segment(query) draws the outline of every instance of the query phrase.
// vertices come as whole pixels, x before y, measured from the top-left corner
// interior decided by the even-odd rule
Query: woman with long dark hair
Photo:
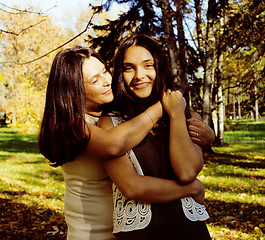
[[[47,88],[45,108],[38,141],[40,151],[53,165],[62,167],[65,183],[65,195],[64,202],[66,222],[68,226],[67,240],[73,240],[95,239],[106,240],[113,239],[112,230],[112,215],[113,207],[111,182],[103,166],[102,160],[121,156],[141,141],[151,129],[155,123],[162,115],[162,108],[159,102],[151,106],[143,113],[127,122],[109,130],[104,130],[98,127],[97,123],[102,112],[102,106],[114,100],[111,86],[112,78],[100,56],[90,48],[76,47],[60,51],[55,57],[51,69]],[[132,171],[131,175],[142,187],[132,184],[135,190],[145,192],[149,201],[169,201],[190,195],[197,197],[199,201],[203,201],[204,191],[203,186],[198,179],[186,186],[182,186],[174,180],[170,180],[140,176],[134,172],[133,166],[127,166]]]
[[[127,170],[127,165],[133,164],[138,174],[178,181],[184,185],[192,183],[196,178],[203,165],[202,147],[192,141],[191,136],[195,138],[198,134],[196,127],[188,128],[186,120],[191,117],[201,121],[200,115],[188,109],[181,91],[173,91],[175,88],[172,75],[166,57],[157,43],[147,35],[135,34],[123,42],[116,53],[114,66],[113,85],[114,97],[113,106],[118,114],[110,118],[106,117],[101,119],[101,126],[107,129],[133,117],[142,112],[157,101],[162,101],[167,113],[157,123],[140,144],[135,147],[125,156],[104,162],[108,174],[115,184],[114,189],[114,233],[117,238],[126,240],[139,239],[147,240],[166,239],[178,239],[187,240],[202,239],[211,239],[204,220],[209,217],[205,207],[197,202],[191,197],[180,199],[174,201],[148,205],[148,199],[139,194],[132,194],[130,188],[131,180],[128,176],[132,173]],[[146,200],[144,204],[135,200]]]

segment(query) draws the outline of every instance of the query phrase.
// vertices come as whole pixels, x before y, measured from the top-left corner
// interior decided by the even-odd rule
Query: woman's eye
[[[92,84],[96,83],[98,81],[98,77],[94,77],[92,80]]]
[[[154,67],[154,65],[150,63],[151,64],[146,64],[147,69],[148,68],[150,68]]]
[[[131,66],[128,66],[124,67],[124,71],[126,71],[124,72],[132,70],[132,67]]]

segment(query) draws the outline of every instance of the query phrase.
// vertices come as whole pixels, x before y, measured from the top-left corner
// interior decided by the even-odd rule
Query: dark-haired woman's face
[[[156,71],[154,65],[154,59],[151,53],[145,48],[137,45],[133,45],[126,50],[123,65],[123,75],[127,89],[135,96],[139,98],[145,98],[149,97],[152,91],[154,84],[156,76]]]
[[[95,57],[91,57],[86,59],[85,60],[82,67],[83,73],[83,78],[86,97],[86,111],[89,112],[99,111],[102,105],[111,102],[113,99],[113,95],[111,86],[112,80],[111,74],[107,71],[104,64]]]

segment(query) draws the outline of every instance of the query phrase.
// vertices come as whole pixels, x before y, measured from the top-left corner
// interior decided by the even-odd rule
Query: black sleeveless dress
[[[114,235],[119,239],[124,240],[169,240],[173,239],[184,240],[207,240],[211,239],[208,230],[204,221],[190,221],[184,214],[182,209],[181,200],[177,200],[169,203],[157,204],[152,204],[151,208],[152,210],[152,220],[146,228],[129,232],[121,232]],[[176,180],[176,177],[171,166],[169,155],[169,132],[167,128],[163,130],[160,130],[154,134],[149,133],[143,141],[137,146],[133,150],[143,171],[144,175],[157,177],[172,180]]]

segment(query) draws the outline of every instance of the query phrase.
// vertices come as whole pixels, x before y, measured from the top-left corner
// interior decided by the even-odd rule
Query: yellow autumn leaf
[[[254,230],[257,234],[262,235],[263,235],[263,234],[262,230],[258,227],[255,227]]]
[[[0,79],[3,83],[4,81],[5,86],[7,84],[5,79],[1,73],[0,75]]]
[[[264,223],[260,223],[262,224],[259,224],[260,229],[261,228],[265,228],[265,224]]]

